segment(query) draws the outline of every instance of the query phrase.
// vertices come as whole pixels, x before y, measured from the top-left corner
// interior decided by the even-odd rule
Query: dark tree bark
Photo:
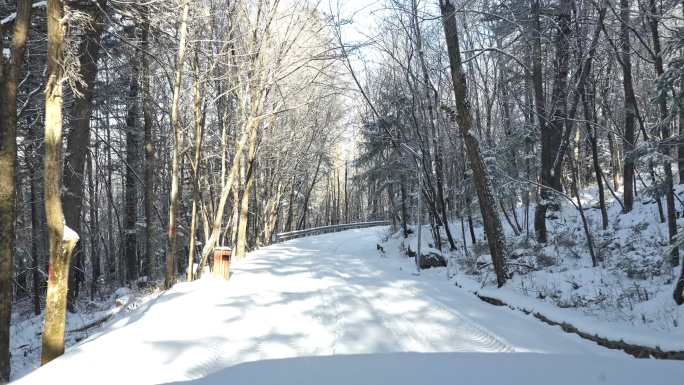
[[[91,300],[94,300],[99,285],[99,281],[101,274],[101,261],[99,251],[100,229],[98,195],[99,192],[97,179],[97,161],[93,162],[93,156],[96,160],[99,152],[99,145],[94,148],[94,155],[88,154],[86,167],[88,179],[88,187],[90,202],[90,233],[92,281],[91,282]]]
[[[402,227],[404,238],[408,238],[408,222],[407,197],[405,183],[405,178],[402,172],[400,178],[400,182],[401,204],[401,219]],[[348,224],[348,217],[347,219],[348,211],[348,206],[345,199],[345,219]],[[345,184],[345,196],[346,194],[346,182]]]
[[[23,72],[25,51],[28,39],[28,31],[30,26],[31,8],[31,0],[19,0],[17,4],[16,17],[11,42],[9,63],[5,63],[2,31],[0,28],[0,383],[9,382],[10,376],[10,332],[11,312],[13,295],[12,290],[16,209],[16,184],[17,150],[16,132],[17,120],[17,89]]]
[[[317,181],[319,173],[323,158],[322,152],[318,157],[317,166],[311,182],[306,192],[302,208],[302,213],[298,222],[297,229],[300,230],[306,228],[306,217],[308,210],[310,196]],[[375,213],[375,210],[372,211]]]
[[[534,94],[536,117],[539,131],[542,136],[542,161],[549,151],[543,149],[549,145],[547,130],[547,121],[543,83],[542,66],[542,54],[541,41],[542,41],[540,21],[540,4],[539,0],[531,0],[531,24],[530,29],[532,45],[531,60],[532,58],[532,82],[534,90]],[[534,223],[537,239],[544,242],[546,241],[546,227],[545,218],[546,208],[537,207],[535,210],[535,216]],[[544,195],[548,195],[542,187],[539,198],[544,199]],[[542,186],[544,185],[544,180],[542,180]],[[542,179],[544,174],[542,170]]]
[[[154,188],[155,149],[152,128],[152,105],[150,86],[150,60],[148,56],[149,48],[149,30],[150,26],[149,15],[149,8],[145,7],[142,14],[141,37],[142,90],[143,94],[143,107],[144,147],[145,160],[144,165],[144,204],[145,226],[145,253],[143,258],[141,276],[151,277],[153,273],[153,250],[152,241],[154,237],[153,232],[154,231],[152,218],[153,214]]]
[[[608,228],[608,215],[605,200],[605,195],[602,175],[603,173],[600,164],[599,159],[597,134],[596,129],[597,125],[593,108],[593,91],[587,90],[583,96],[583,106],[586,123],[585,127],[590,146],[592,157],[592,164],[596,182],[598,189],[599,204],[601,212],[602,224],[603,231]]]
[[[684,262],[681,262],[680,275],[674,289],[673,297],[676,303],[680,306],[684,304]],[[680,135],[684,134],[684,72],[680,81],[681,82],[679,98],[679,133]],[[682,176],[682,172],[684,172],[684,166],[680,161],[679,165],[680,179],[680,185],[684,179]],[[683,154],[684,150],[681,145],[678,150],[680,154],[680,160]],[[684,16],[684,2],[682,2],[682,16]]]
[[[288,232],[292,230],[292,226],[294,215],[295,196],[296,188],[296,182],[294,176],[291,185],[289,197],[288,202],[288,208],[286,222],[284,226],[284,232]]]
[[[345,223],[349,223],[349,205],[348,198],[349,200],[348,189],[348,163],[349,162],[345,161],[344,185],[344,219]]]
[[[676,212],[674,198],[673,175],[670,162],[666,160],[663,165],[665,173],[665,181],[668,231],[670,244],[676,242],[677,233]],[[649,0],[649,8],[648,23],[651,30],[651,34],[653,45],[654,65],[656,74],[659,78],[663,75],[664,71],[660,39],[658,27],[659,19],[659,15],[655,0]],[[661,122],[666,122],[668,117],[667,100],[661,96],[658,101]],[[672,247],[671,262],[673,266],[679,265],[679,247]],[[670,136],[670,129],[668,124],[661,124],[661,133],[662,139],[667,140]],[[670,150],[666,147],[663,151],[666,156],[670,154]]]
[[[679,129],[678,133],[680,136],[684,136],[684,72],[682,72],[680,79],[680,85],[679,104],[679,114],[678,118],[679,122]],[[677,147],[678,157],[678,164],[679,180],[679,184],[684,184],[684,143],[682,143]],[[684,4],[682,4],[682,10],[684,14]],[[683,58],[680,60],[684,60],[684,56]]]
[[[43,136],[42,131],[29,122],[27,126],[27,133],[30,139],[26,152],[29,160],[29,176],[31,180],[30,188],[31,206],[31,234],[32,274],[33,306],[35,315],[40,315],[42,301],[41,297],[44,293],[44,289],[45,277],[39,272],[39,267],[47,265],[47,258],[46,254],[48,249],[46,219],[44,200],[44,192],[42,179],[43,171],[43,157],[38,144],[43,142]]]
[[[79,61],[81,82],[76,82],[75,97],[71,113],[73,125],[66,135],[67,144],[64,162],[64,192],[62,197],[66,224],[77,233],[81,234],[81,224],[84,189],[84,170],[86,159],[86,154],[90,140],[90,120],[92,113],[94,91],[98,68],[97,63],[100,47],[100,40],[104,26],[101,9],[105,9],[107,5],[107,0],[98,0],[98,5],[88,5],[83,9],[92,20],[92,27],[86,31],[79,46]],[[73,301],[79,295],[80,284],[84,281],[83,268],[83,248],[78,244],[73,259],[73,265],[69,285],[69,298],[70,310],[74,312]]]
[[[469,103],[467,99],[467,86],[462,66],[457,27],[455,16],[455,8],[451,0],[440,0],[440,8],[446,40],[456,104],[457,122],[464,138],[466,150],[473,173],[473,177],[478,197],[493,264],[499,288],[505,284],[507,277],[505,262],[506,255],[504,234],[496,208],[489,175],[480,153],[479,143],[472,133],[472,117]]]
[[[572,185],[573,193],[576,198],[577,202],[577,208],[579,212],[586,238],[587,242],[587,246],[591,257],[593,267],[598,267],[598,259],[595,253],[593,241],[593,238],[589,224],[585,215],[578,189],[578,185],[577,181],[578,175],[578,171],[577,162],[572,159],[572,163],[570,166],[573,180],[571,184]]]
[[[623,144],[625,156],[623,170],[623,192],[624,212],[629,212],[633,210],[634,196],[633,192],[634,170],[635,166],[633,157],[631,153],[634,149],[635,143],[635,117],[636,99],[633,87],[631,58],[632,52],[629,35],[630,31],[630,0],[620,0],[620,28],[621,58],[623,74],[624,106],[625,122],[624,129]]]
[[[139,52],[134,52],[131,57],[131,71],[129,77],[129,86],[127,98],[126,133],[126,165],[124,197],[124,256],[126,268],[126,281],[130,283],[137,280],[138,276],[137,235],[137,197],[138,193],[137,178],[137,172],[139,168],[140,132],[137,122],[139,113],[138,104],[139,82]],[[135,38],[135,27],[131,27],[130,37]]]
[[[682,262],[680,269],[680,276],[675,286],[675,289],[673,295],[675,302],[679,305],[684,304],[684,262]],[[679,133],[680,135],[684,134],[684,72],[680,80],[679,109],[680,107],[679,116]],[[684,166],[680,161],[679,165],[680,175],[680,185],[682,182],[682,172],[684,172]],[[681,155],[684,150],[681,145],[678,150]],[[684,17],[684,0],[682,3],[682,13]]]
[[[568,67],[570,59],[569,42],[571,30],[570,31],[571,7],[570,2],[560,1],[557,16],[558,31],[556,35],[555,46],[556,53],[554,61],[555,73],[551,103],[551,115],[549,124],[540,124],[541,140],[541,146],[540,199],[535,210],[535,229],[538,242],[547,242],[546,215],[548,209],[558,207],[554,203],[556,193],[562,190],[561,180],[562,172],[560,165],[556,166],[556,158],[561,147],[564,128],[567,116],[567,95]],[[542,87],[541,82],[541,65],[540,39],[543,39],[540,32],[537,28],[533,58],[533,80],[536,90]],[[533,2],[533,13],[537,24],[540,4],[538,0]],[[535,100],[539,101],[544,96],[535,91]],[[538,118],[540,122],[548,117],[539,113]]]

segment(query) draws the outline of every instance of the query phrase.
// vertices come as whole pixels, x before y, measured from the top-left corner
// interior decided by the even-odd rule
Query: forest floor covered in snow
[[[103,326],[128,315],[162,293],[160,290],[154,287],[132,290],[122,287],[106,295],[99,295],[92,299],[84,298],[79,299],[76,304],[77,312],[67,312],[65,344],[68,348],[100,332]],[[14,305],[10,332],[12,379],[19,378],[39,367],[40,361],[44,312],[39,315],[34,315],[33,307],[29,297]]]
[[[427,384],[458,383],[537,384],[556,383],[675,384],[684,369],[679,361],[635,360],[621,351],[609,350],[541,322],[519,311],[487,304],[446,278],[446,269],[432,269],[416,276],[411,259],[378,251],[375,244],[388,233],[388,228],[368,228],[293,240],[260,249],[233,265],[230,282],[219,281],[207,277],[191,283],[181,283],[127,313],[121,313],[88,337],[69,348],[63,356],[15,381],[20,385],[53,383],[154,384],[188,381],[199,384]]]
[[[549,240],[544,246],[535,242],[533,223],[534,205],[529,208],[529,232],[524,230],[517,236],[502,216],[510,254],[508,264],[512,277],[503,288],[497,289],[490,257],[481,222],[476,217],[474,229],[477,242],[472,244],[467,221],[463,230],[459,222],[451,224],[450,228],[459,243],[457,250],[447,252],[448,245],[444,233],[442,241],[445,259],[449,260],[448,275],[453,282],[467,291],[500,301],[516,309],[539,314],[553,322],[570,324],[582,332],[608,339],[670,351],[684,351],[684,308],[675,304],[672,295],[680,267],[672,268],[667,256],[668,234],[666,223],[660,223],[656,204],[653,199],[637,200],[633,211],[624,215],[620,205],[611,198],[608,202],[609,228],[601,230],[601,217],[595,190],[585,190],[581,197],[586,216],[590,224],[599,266],[593,267],[579,211],[567,201],[562,202],[560,211],[548,213]],[[388,255],[405,255],[409,245],[416,251],[416,235],[412,234],[405,240],[401,232],[385,236],[383,246]],[[428,226],[423,226],[424,249],[435,245]],[[524,222],[524,208],[519,208],[516,213],[519,221]],[[465,253],[462,247],[464,240],[468,246],[469,254]],[[677,223],[684,226],[684,219],[679,218]],[[683,196],[684,192],[680,189],[678,195]]]

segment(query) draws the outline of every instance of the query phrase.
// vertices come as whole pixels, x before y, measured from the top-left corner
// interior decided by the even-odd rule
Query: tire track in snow
[[[387,317],[386,325],[402,342],[402,346],[408,350],[428,352],[439,351],[469,351],[492,352],[511,352],[515,350],[493,334],[466,318],[448,308],[432,297],[428,298],[423,294],[417,293],[415,289],[408,287],[404,289],[412,296],[406,295],[407,298],[426,299],[429,304],[429,312],[433,315],[438,312],[446,313],[441,318],[447,319],[450,324],[446,326],[433,323],[426,326],[416,326],[416,319],[410,319],[406,314],[397,314]],[[376,292],[364,299],[369,307],[375,307],[374,302],[380,302],[391,303],[393,299],[385,297],[382,293]],[[439,337],[434,335],[441,330]]]
[[[461,313],[456,311],[435,297],[431,297],[432,304],[436,305],[443,311],[450,313],[455,319],[459,320],[466,325],[463,326],[471,330],[475,340],[481,341],[492,348],[491,352],[515,352],[516,350],[495,333],[483,327]],[[416,295],[418,295],[415,288],[408,288]]]
[[[466,315],[456,310],[433,295],[430,295],[431,288],[428,286],[424,293],[419,293],[415,285],[404,285],[406,290],[410,291],[415,298],[428,298],[431,305],[448,314],[454,319],[464,324],[458,327],[463,328],[461,335],[472,335],[472,340],[478,344],[484,344],[485,351],[494,352],[515,352],[516,350],[500,336],[475,322]],[[415,283],[420,286],[426,286],[427,283],[419,280],[419,278],[414,278]],[[370,264],[376,269],[383,270],[383,267],[369,260]],[[387,274],[391,276],[394,274]]]
[[[416,319],[410,319],[406,314],[389,314],[384,305],[392,303],[397,298],[390,298],[380,290],[356,284],[344,270],[349,271],[350,259],[384,273],[382,278],[390,278],[389,282],[397,279],[380,266],[361,256],[344,255],[346,264],[341,264],[337,250],[348,241],[342,241],[328,247],[328,252],[321,249],[317,266],[319,273],[332,279],[339,279],[345,282],[324,291],[332,289],[336,297],[332,302],[335,309],[338,301],[348,302],[362,301],[362,307],[357,303],[358,310],[365,310],[370,313],[383,314],[382,327],[402,350],[423,351],[460,351],[512,352],[516,350],[498,336],[431,296],[419,293],[413,285],[402,285],[400,297],[409,301],[426,302],[431,312],[440,312],[442,317],[449,320],[449,326],[435,325],[426,328],[416,327]],[[353,294],[346,289],[346,293],[339,293],[338,286],[348,288],[357,286],[358,291],[367,294],[350,298]],[[340,335],[339,317],[334,326],[337,341]],[[366,271],[357,269],[351,273],[357,277]],[[435,329],[439,329],[441,336],[434,337]],[[452,343],[443,344],[444,339]],[[411,315],[415,317],[415,310]]]
[[[225,348],[225,344],[215,340],[210,340],[202,344],[201,353],[194,354],[193,361],[196,364],[186,372],[187,379],[193,379],[203,377],[220,369],[226,366],[224,357],[229,356],[229,352],[226,352]]]

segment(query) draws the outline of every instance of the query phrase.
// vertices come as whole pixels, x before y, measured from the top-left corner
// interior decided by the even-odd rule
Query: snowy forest
[[[512,350],[545,351],[532,335],[555,324],[547,345],[564,346],[556,336],[567,332],[592,348],[640,357],[684,359],[684,65],[684,0],[147,0],[0,0],[0,384],[18,379],[70,351],[69,346],[87,346],[117,327],[117,321],[148,316],[161,300],[183,289],[208,302],[213,294],[195,294],[195,281],[209,280],[217,246],[231,247],[232,271],[223,291],[247,295],[256,283],[286,296],[310,278],[288,275],[288,260],[320,279],[350,279],[358,285],[381,285],[374,273],[396,268],[407,274],[395,282],[418,282],[413,295],[422,300],[432,293],[443,301],[419,313],[446,312],[464,291],[483,313],[517,311],[533,327],[523,342],[508,342]],[[396,351],[461,351],[422,337],[419,348],[347,350],[352,353]],[[337,243],[324,243],[331,235],[282,241],[309,229],[343,230]],[[129,382],[157,383],[202,377],[220,367],[205,371]],[[320,303],[346,298],[348,306],[360,294],[332,288]],[[661,375],[682,378],[681,366],[655,367]],[[500,327],[475,320],[466,333]],[[403,297],[386,297],[379,289],[377,310]],[[277,350],[258,359],[301,356]],[[406,333],[387,309],[383,321]],[[243,308],[257,313],[258,291]],[[297,265],[295,255],[312,258],[311,264]],[[429,316],[423,327],[439,331]],[[258,320],[286,316],[267,312]],[[334,327],[343,327],[336,308]],[[361,228],[380,220],[386,226]],[[76,383],[92,383],[73,374]],[[404,314],[416,311],[407,303]]]

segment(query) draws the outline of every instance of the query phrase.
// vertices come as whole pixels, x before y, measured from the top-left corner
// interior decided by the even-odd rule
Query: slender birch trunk
[[[236,257],[241,258],[245,257],[247,245],[247,231],[250,196],[254,185],[255,173],[255,162],[257,147],[257,135],[254,135],[250,140],[246,163],[245,185],[243,191],[240,204],[239,221],[235,254]]]
[[[183,5],[182,16],[180,24],[180,35],[176,67],[171,114],[171,122],[174,140],[172,149],[171,180],[168,231],[168,237],[166,261],[165,283],[165,287],[170,288],[175,281],[176,269],[177,239],[177,222],[180,186],[180,165],[181,161],[180,157],[181,147],[183,143],[182,127],[180,125],[179,115],[180,93],[186,49],[187,28],[189,13],[189,0],[184,0]]]

